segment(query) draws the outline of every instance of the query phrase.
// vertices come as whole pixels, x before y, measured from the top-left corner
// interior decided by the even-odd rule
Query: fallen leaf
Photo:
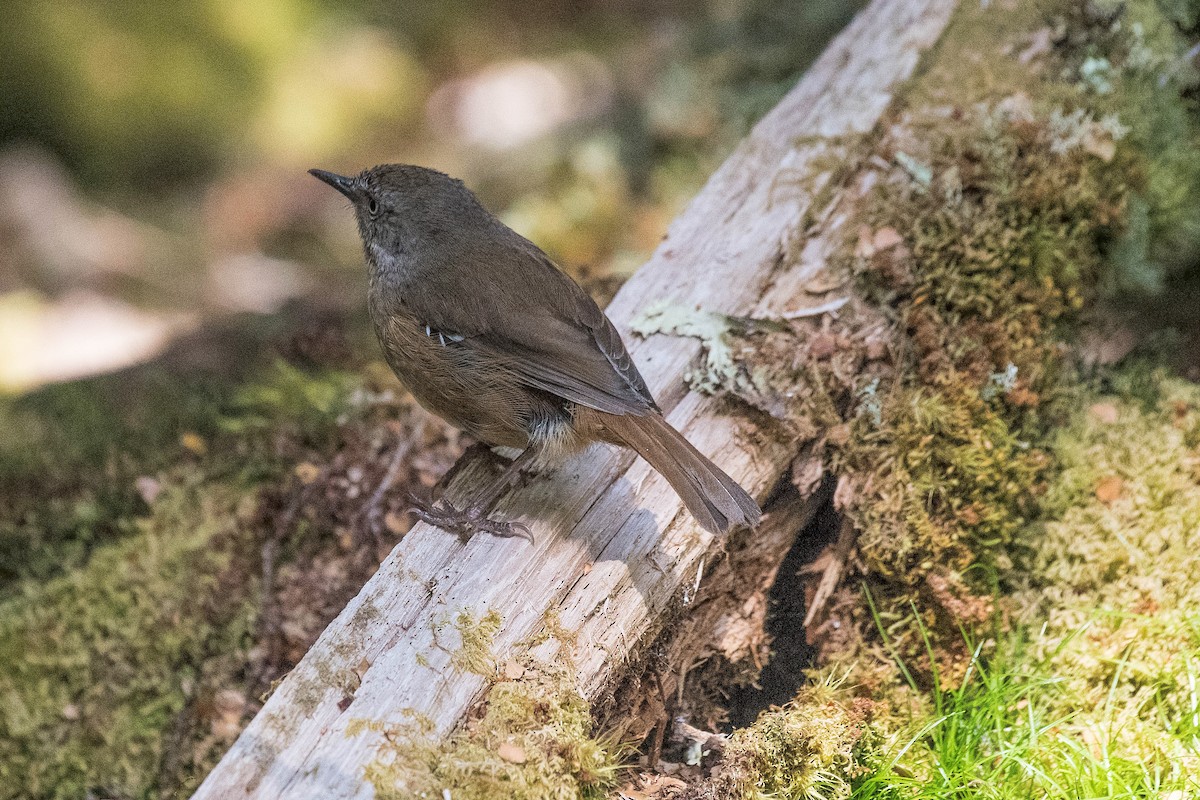
[[[813,455],[797,457],[792,464],[792,483],[806,497],[811,496],[815,491],[825,473],[825,464],[821,457]]]
[[[803,291],[809,294],[824,294],[835,290],[843,286],[847,281],[846,276],[838,274],[833,274],[826,270],[822,270],[818,275],[806,282],[803,286]]]
[[[1078,349],[1081,363],[1090,366],[1106,366],[1118,363],[1134,349],[1138,342],[1137,336],[1130,329],[1121,327],[1108,331],[1094,330],[1085,333]]]
[[[520,746],[510,742],[505,742],[500,744],[495,753],[502,759],[511,763],[518,764],[522,764],[526,762],[527,758],[525,750]]]
[[[511,680],[517,680],[524,676],[525,670],[523,666],[518,662],[514,660],[510,660],[505,663],[503,672],[506,679]]]
[[[827,442],[835,446],[841,447],[847,444],[851,437],[851,429],[849,423],[840,423],[829,428],[826,435]]]
[[[241,731],[241,719],[247,707],[247,700],[242,693],[234,689],[224,689],[217,693],[213,701],[213,717],[210,721],[211,732],[220,739],[230,740],[236,737]]]
[[[809,353],[815,359],[822,360],[830,357],[838,350],[838,343],[837,339],[833,334],[827,333],[819,333],[810,340],[809,345]]]
[[[903,238],[895,228],[891,227],[884,227],[875,231],[872,242],[874,248],[877,252],[886,250],[904,242]]]
[[[384,515],[383,522],[385,528],[394,535],[400,535],[406,533],[411,527],[407,513],[399,513],[391,511]]]
[[[876,361],[883,359],[888,354],[888,341],[886,337],[880,334],[870,336],[866,339],[865,344],[866,355],[869,360]]]
[[[1115,475],[1110,475],[1101,479],[1096,486],[1095,492],[1096,498],[1106,505],[1110,505],[1122,496],[1123,490],[1123,479]]]
[[[857,481],[844,475],[839,477],[837,485],[835,489],[833,501],[836,509],[840,511],[844,511],[852,505],[857,497],[858,492]]]
[[[135,488],[139,495],[147,505],[152,505],[161,492],[161,483],[156,479],[149,476],[140,476],[135,481]]]
[[[309,485],[318,478],[320,474],[320,468],[310,462],[307,461],[297,464],[293,472],[303,485]]]
[[[1093,134],[1085,137],[1083,144],[1083,149],[1087,152],[1099,158],[1106,163],[1111,162],[1115,156],[1116,150],[1116,144],[1111,138]]]
[[[1016,57],[1021,64],[1026,64],[1040,56],[1050,52],[1053,38],[1053,31],[1048,27],[1043,27],[1032,34],[1030,38],[1030,44]]]
[[[855,250],[855,255],[862,258],[869,258],[874,255],[875,251],[872,232],[868,226],[864,225],[859,228],[858,235],[858,239]]]
[[[204,456],[207,452],[207,444],[204,438],[194,432],[189,431],[183,433],[180,437],[179,441],[182,447],[198,456]]]
[[[1094,418],[1103,423],[1108,424],[1113,424],[1117,422],[1119,418],[1118,408],[1113,404],[1107,402],[1095,403],[1089,408],[1089,412]]]

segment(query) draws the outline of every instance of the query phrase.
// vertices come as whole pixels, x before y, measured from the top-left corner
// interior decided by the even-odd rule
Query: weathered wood
[[[490,656],[500,664],[539,641],[537,652],[572,664],[583,696],[595,699],[620,676],[622,664],[659,632],[664,617],[675,611],[721,544],[697,527],[664,480],[629,453],[596,447],[510,496],[499,509],[531,523],[537,543],[480,536],[466,543],[427,525],[416,525],[281,685],[194,796],[203,800],[231,798],[370,798],[374,788],[361,778],[380,741],[380,732],[355,721],[403,724],[416,718],[427,722],[432,741],[449,735],[486,691],[488,679],[453,654],[459,645],[454,622],[462,613],[477,619],[492,611],[503,621],[490,644]],[[876,0],[844,31],[786,98],[760,122],[676,222],[650,262],[627,283],[607,311],[623,332],[646,305],[661,300],[740,315],[778,314],[822,302],[798,290],[824,267],[823,254],[835,239],[837,219],[825,219],[814,205],[828,181],[829,142],[872,130],[891,101],[892,91],[912,73],[921,52],[938,40],[956,0]],[[794,447],[723,411],[722,403],[686,391],[683,378],[700,348],[694,340],[658,335],[641,340],[625,335],[631,352],[673,425],[747,488],[761,496],[790,464]],[[480,465],[471,465],[453,482],[451,497],[480,480]],[[569,643],[540,635],[570,630]]]

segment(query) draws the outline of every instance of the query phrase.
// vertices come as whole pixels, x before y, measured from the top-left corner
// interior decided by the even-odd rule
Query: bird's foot
[[[503,538],[519,537],[533,544],[535,540],[529,527],[519,522],[494,520],[488,517],[482,509],[475,506],[459,509],[443,500],[441,506],[423,501],[415,497],[410,497],[411,505],[409,509],[422,521],[458,536],[464,542],[476,534],[483,533]]]

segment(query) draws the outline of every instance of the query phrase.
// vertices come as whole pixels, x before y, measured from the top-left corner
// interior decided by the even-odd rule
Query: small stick
[[[845,297],[835,299],[818,306],[786,312],[780,315],[780,319],[790,320],[809,317],[818,316],[828,313],[833,313],[837,311],[841,308],[849,301],[849,297]]]
[[[807,611],[804,622],[805,628],[809,626],[823,608],[838,585],[856,538],[856,530],[852,522],[848,517],[844,517],[831,557],[818,584],[811,605]]]
[[[418,412],[418,418],[411,432],[401,440],[396,446],[384,475],[380,482],[358,515],[360,523],[365,523],[369,531],[374,532],[379,514],[379,507],[388,491],[394,484],[405,459],[423,435],[426,419],[422,413]]]

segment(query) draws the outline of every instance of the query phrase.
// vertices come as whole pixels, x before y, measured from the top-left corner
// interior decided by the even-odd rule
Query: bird
[[[387,363],[421,406],[489,446],[522,451],[503,472],[460,510],[443,499],[441,507],[414,499],[413,512],[424,521],[465,538],[480,532],[533,539],[527,525],[489,518],[490,508],[528,467],[553,463],[597,441],[633,449],[665,478],[701,527],[715,534],[758,523],[762,514],[755,500],[666,421],[616,329],[592,297],[535,245],[494,216],[463,182],[437,170],[409,164],[383,164],[349,176],[315,168],[308,172],[344,195],[353,206],[369,274],[367,301],[370,317]]]

